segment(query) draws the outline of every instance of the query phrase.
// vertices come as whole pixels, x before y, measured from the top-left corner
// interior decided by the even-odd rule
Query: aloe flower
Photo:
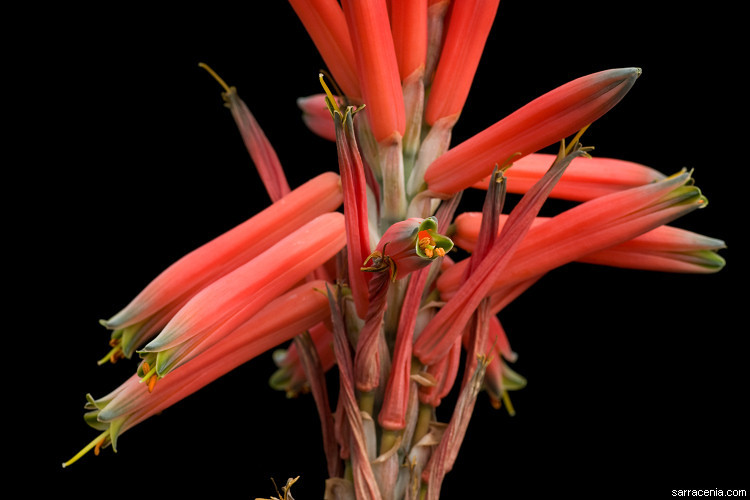
[[[293,190],[269,140],[243,100],[205,64],[200,64],[222,84],[222,95],[273,204],[245,223],[185,256],[154,280],[131,304],[104,324],[115,331],[112,360],[137,352],[141,359],[130,378],[103,398],[89,398],[86,420],[102,433],[65,465],[92,449],[118,445],[118,438],[128,429],[186,397],[241,364],[269,351],[276,366],[269,385],[289,397],[313,396],[328,474],[325,499],[439,499],[444,479],[456,465],[476,406],[485,392],[491,406],[523,419],[509,395],[526,387],[526,378],[515,367],[522,350],[512,339],[518,326],[502,319],[506,307],[556,269],[574,263],[692,275],[716,273],[724,267],[724,241],[675,226],[680,218],[708,204],[689,170],[671,171],[672,165],[649,166],[623,159],[597,156],[587,139],[604,115],[621,103],[642,73],[636,66],[605,69],[579,76],[528,101],[525,105],[455,145],[452,139],[467,102],[499,7],[499,1],[397,0],[290,0],[289,5],[327,66],[308,79],[320,88],[296,99],[302,122],[338,156],[333,163],[310,157],[332,170]],[[463,202],[466,192],[485,198],[481,213],[468,210]],[[564,208],[548,214],[548,198],[564,199]],[[336,372],[337,393],[329,393],[328,372]],[[499,471],[503,454],[487,454]],[[297,429],[279,429],[278,443]],[[252,425],[252,414],[240,423]],[[483,105],[492,114],[492,101]]]
[[[189,299],[207,285],[244,264],[254,256],[266,250],[303,224],[318,216],[338,208],[343,200],[339,176],[331,172],[320,175],[292,191],[282,202],[276,202],[246,221],[186,255],[164,270],[150,283],[123,309],[102,324],[112,330],[113,350],[105,357],[104,361],[122,356],[129,358],[136,349],[156,335]]]
[[[91,449],[99,450],[110,445],[116,450],[119,436],[132,427],[167,408],[242,364],[254,358],[268,349],[301,333],[328,317],[329,311],[326,283],[321,281],[311,281],[292,290],[272,301],[255,315],[228,334],[224,341],[209,348],[161,382],[158,389],[152,393],[136,373],[119,387],[106,396],[96,399],[88,395],[86,420],[92,427],[103,432],[63,466],[71,465]]]

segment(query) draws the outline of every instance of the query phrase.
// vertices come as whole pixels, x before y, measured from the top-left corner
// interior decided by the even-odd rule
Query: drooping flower
[[[334,256],[345,245],[345,237],[343,215],[335,211],[320,216],[298,228],[274,245],[248,262],[204,288],[193,297],[175,315],[159,334],[140,351],[153,360],[152,369],[157,376],[163,377],[178,366],[217,342],[269,303],[303,279],[316,268]]]
[[[121,356],[129,358],[136,349],[159,332],[179,309],[194,295],[204,287],[242,265],[306,223],[318,216],[337,209],[343,201],[340,177],[332,172],[326,172],[301,185],[279,201],[239,225],[189,253],[171,265],[156,277],[123,309],[102,324],[113,331],[112,336],[114,347],[104,360]]]
[[[700,273],[710,273],[717,272],[723,268],[725,261],[715,252],[726,247],[725,241],[698,234],[681,228],[664,225],[655,228],[628,241],[581,256],[575,261],[615,267],[667,272]],[[455,232],[452,237],[457,246],[470,252],[474,249],[482,214],[478,212],[465,212],[456,217]],[[532,225],[530,233],[551,229],[554,225],[542,226],[550,217],[538,217]],[[458,271],[452,271],[443,275],[442,287],[453,288],[447,283],[458,278]],[[508,216],[502,216],[501,221],[501,228]]]
[[[326,283],[321,281],[313,281],[295,288],[271,302],[254,316],[204,352],[183,365],[160,383],[158,390],[151,392],[138,375],[134,374],[120,386],[109,394],[98,399],[88,396],[86,420],[89,425],[103,433],[62,466],[70,465],[93,448],[99,449],[111,445],[116,452],[118,438],[127,430],[181,400],[237,367],[271,348],[312,327],[329,316],[329,310]]]

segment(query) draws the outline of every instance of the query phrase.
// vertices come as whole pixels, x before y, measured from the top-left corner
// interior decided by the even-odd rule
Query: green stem
[[[362,392],[359,396],[359,406],[360,410],[367,413],[372,416],[374,411],[374,407],[375,391],[369,391],[367,392]]]
[[[429,426],[432,420],[433,407],[431,405],[420,403],[418,416],[412,441],[412,445],[415,445],[420,439],[426,435],[429,430]]]
[[[384,454],[393,448],[395,445],[399,436],[401,435],[401,431],[384,429],[381,436],[380,453],[381,455]]]

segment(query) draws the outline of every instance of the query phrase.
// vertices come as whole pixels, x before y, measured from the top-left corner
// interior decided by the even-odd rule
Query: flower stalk
[[[517,359],[498,314],[555,268],[571,262],[693,274],[715,273],[723,267],[723,241],[666,225],[707,203],[687,170],[669,177],[647,166],[612,158],[593,158],[578,140],[587,128],[621,101],[641,73],[637,68],[610,69],[578,78],[545,94],[458,145],[451,145],[453,128],[461,116],[500,1],[391,0],[289,0],[327,66],[318,77],[325,92],[296,100],[304,122],[315,134],[334,142],[339,166],[291,191],[276,153],[245,103],[210,67],[200,64],[223,86],[223,96],[273,203],[239,226],[190,253],[165,270],[126,307],[103,324],[112,331],[112,349],[99,363],[140,355],[141,361],[129,379],[101,398],[88,397],[86,421],[100,433],[64,466],[110,445],[116,451],[119,435],[235,368],[271,349],[277,368],[269,384],[291,398],[311,392],[317,411],[328,473],[326,499],[437,499],[446,475],[454,466],[480,390],[487,392],[491,406],[516,414],[508,392],[523,388],[527,381],[510,367]],[[468,189],[486,190],[482,213],[463,212],[462,193]],[[572,207],[552,216],[539,216],[549,197],[567,199]],[[503,212],[506,192],[522,195],[506,216]],[[338,393],[329,395],[328,371],[337,371]],[[453,390],[459,395],[454,408],[444,408]],[[558,155],[539,152],[559,141]],[[291,478],[282,495],[290,498]]]

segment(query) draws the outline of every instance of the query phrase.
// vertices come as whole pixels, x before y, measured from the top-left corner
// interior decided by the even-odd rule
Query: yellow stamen
[[[71,465],[77,461],[89,451],[93,448],[99,449],[109,434],[109,430],[106,430],[82,449],[76,455],[66,462],[65,461],[62,465],[63,468],[67,467]],[[94,454],[99,454],[96,450]]]
[[[444,257],[445,255],[445,250],[442,248],[439,247],[435,248],[435,253],[440,257]]]
[[[342,114],[335,99],[326,83],[325,82],[323,73],[319,73],[319,79],[322,86],[327,96],[327,100],[333,108],[336,113]]]
[[[146,382],[150,383],[150,379],[151,377],[156,375],[156,367],[152,367],[154,368],[151,368],[147,371],[144,370],[144,376],[140,379],[140,383]],[[145,361],[144,364],[146,364]]]
[[[224,88],[227,93],[231,93],[231,89],[217,73],[210,67],[206,64],[201,62],[197,65],[204,69]]]
[[[423,249],[424,254],[429,258],[432,258],[433,256],[433,248],[429,246],[428,246]]]
[[[114,358],[118,352],[121,353],[121,357],[124,357],[124,352],[123,354],[120,345],[115,345],[104,357],[97,361],[97,364],[101,366],[102,365],[109,361],[113,363],[117,360],[113,361]]]
[[[502,397],[509,415],[511,416],[515,416],[515,411],[510,399],[508,392],[509,391],[502,391]]]
[[[579,131],[574,137],[571,141],[569,145],[565,148],[565,155],[569,154],[578,142],[585,131],[589,128],[591,124],[588,124],[580,130]]]

